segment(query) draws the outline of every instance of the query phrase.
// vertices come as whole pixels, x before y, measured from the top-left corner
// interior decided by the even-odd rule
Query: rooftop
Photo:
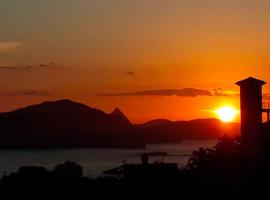
[[[266,84],[266,82],[252,77],[249,77],[245,79],[237,82],[235,83],[240,86],[249,85],[254,85],[254,84],[258,85],[262,85]]]

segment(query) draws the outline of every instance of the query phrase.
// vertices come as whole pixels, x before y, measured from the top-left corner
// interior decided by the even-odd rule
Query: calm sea
[[[124,161],[127,163],[140,163],[140,154],[147,152],[167,152],[169,156],[156,156],[150,157],[150,162],[159,161],[178,163],[180,167],[187,163],[189,157],[192,152],[200,147],[212,147],[217,142],[213,140],[207,140],[205,141],[184,141],[179,144],[147,145],[147,149],[78,149],[44,150],[0,150],[0,177],[4,173],[16,172],[20,166],[43,166],[49,169],[53,169],[54,166],[69,160],[74,161],[81,165],[84,170],[84,175],[89,176],[98,176],[105,170],[120,166]]]

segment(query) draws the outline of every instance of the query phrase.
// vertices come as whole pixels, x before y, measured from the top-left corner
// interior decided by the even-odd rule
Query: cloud
[[[0,66],[0,70],[11,71],[23,71],[27,72],[32,70],[32,66]]]
[[[113,96],[171,96],[188,97],[207,96],[211,97],[212,96],[219,96],[228,97],[239,96],[239,93],[237,93],[233,91],[227,90],[223,90],[222,88],[218,88],[213,90],[200,89],[194,88],[184,88],[180,89],[165,89],[149,90],[130,92],[108,93],[101,93],[97,95],[106,97]]]
[[[213,96],[213,94],[208,90],[199,89],[193,88],[183,88],[181,89],[168,89],[154,90],[150,90],[131,92],[113,93],[101,93],[97,95],[99,96],[175,96],[188,97],[207,96]]]
[[[213,97],[214,96],[222,96],[226,97],[233,96],[239,96],[239,93],[237,93],[233,91],[228,90],[224,90],[221,88],[216,88],[218,89],[214,89]]]
[[[132,71],[128,71],[122,74],[130,76],[135,76],[136,74],[136,73]]]
[[[1,66],[0,64],[0,70],[9,71],[14,71],[27,72],[31,72],[36,70],[40,70],[53,69],[58,67],[55,62],[50,62],[47,64],[30,65],[16,65],[18,66],[12,65],[14,66],[10,65],[3,65]]]
[[[49,92],[45,90],[20,90],[16,91],[8,92],[4,92],[0,93],[3,95],[12,96],[53,96],[54,94]]]
[[[11,51],[21,46],[21,43],[19,42],[0,42],[0,52],[6,52]]]

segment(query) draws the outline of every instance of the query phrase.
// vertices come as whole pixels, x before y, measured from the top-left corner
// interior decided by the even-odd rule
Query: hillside
[[[133,125],[119,108],[108,114],[100,110],[69,100],[58,100],[60,101],[47,102],[22,108],[11,112],[0,113],[0,127],[1,133],[0,148],[47,148],[96,147],[100,148],[105,147],[136,148],[144,147],[148,143],[175,143],[184,140],[216,139],[226,134],[231,135],[239,134],[239,124],[233,123],[224,123],[216,119],[203,119],[187,121],[172,121],[164,119],[153,120],[139,125]]]
[[[73,147],[144,147],[143,143],[139,137],[135,136],[132,130],[132,125],[128,122],[120,117],[106,113],[100,110],[91,108],[85,105],[68,100],[61,100],[53,102],[46,102],[41,104],[35,105],[9,112],[0,114],[0,127],[1,133],[0,148],[50,148]]]
[[[145,123],[141,125],[137,125],[136,128],[137,132],[139,132],[147,143],[171,143],[180,142],[183,140],[195,140],[216,139],[221,137],[224,135],[229,135],[234,136],[240,134],[240,124],[236,123],[224,123],[217,119],[195,119],[197,120],[185,121],[179,121],[159,120],[155,120]]]

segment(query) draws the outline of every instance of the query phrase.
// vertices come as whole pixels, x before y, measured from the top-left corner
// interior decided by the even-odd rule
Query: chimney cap
[[[252,77],[249,77],[245,79],[240,81],[236,82],[236,85],[242,86],[249,85],[262,85],[266,84],[266,82]]]

